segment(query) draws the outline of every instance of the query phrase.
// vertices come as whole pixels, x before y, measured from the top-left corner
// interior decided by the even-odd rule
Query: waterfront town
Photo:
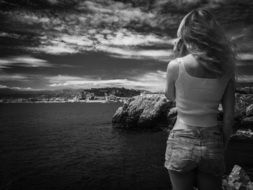
[[[88,93],[84,96],[76,96],[72,98],[64,97],[60,97],[42,98],[44,97],[38,98],[17,98],[13,99],[13,98],[8,99],[8,98],[0,100],[0,103],[52,103],[77,102],[84,102],[88,103],[97,102],[103,103],[114,102],[124,102],[129,98],[127,97],[118,97],[114,95],[96,96],[95,97],[94,93]]]
[[[130,89],[120,88],[93,88],[91,89],[79,90],[67,89],[59,91],[52,91],[26,92],[16,91],[11,94],[5,95],[2,93],[0,96],[0,103],[69,103],[77,102],[92,103],[96,102],[101,103],[120,102],[124,103],[130,98],[136,95],[141,95],[150,92]]]

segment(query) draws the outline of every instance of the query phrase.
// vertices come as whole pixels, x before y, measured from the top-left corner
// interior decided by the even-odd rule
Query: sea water
[[[109,189],[113,190],[126,189],[136,190],[161,189],[170,189],[168,172],[163,166],[166,143],[167,133],[163,131],[156,132],[152,131],[145,131],[123,130],[112,127],[111,120],[114,113],[121,104],[117,103],[54,103],[50,104],[44,103],[33,104],[25,103],[21,104],[0,104],[0,189],[16,190],[19,189],[49,190],[78,189],[96,190]]]

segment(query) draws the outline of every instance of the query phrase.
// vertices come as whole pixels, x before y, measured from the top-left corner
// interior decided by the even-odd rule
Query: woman
[[[168,137],[164,165],[168,170],[171,182],[174,190],[191,190],[195,185],[200,190],[218,190],[222,189],[222,176],[225,170],[224,157],[224,152],[227,146],[232,129],[234,113],[235,67],[234,55],[230,43],[226,38],[224,32],[213,16],[207,10],[201,9],[196,9],[187,14],[181,22],[177,32],[178,39],[175,45],[174,50],[177,58],[173,59],[167,66],[167,74],[165,92],[165,96],[171,100],[175,100],[177,112],[177,119]],[[223,109],[223,121],[221,125],[217,121],[218,105],[221,104]]]

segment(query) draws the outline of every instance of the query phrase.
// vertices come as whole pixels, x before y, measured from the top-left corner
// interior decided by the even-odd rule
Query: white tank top
[[[213,126],[218,124],[217,117],[219,103],[221,102],[222,96],[226,87],[227,81],[228,83],[227,77],[224,76],[220,78],[205,78],[195,77],[187,73],[185,69],[184,63],[182,58],[176,58],[179,64],[179,68],[178,77],[175,83],[176,93],[176,105],[178,114],[177,115],[177,120],[187,125],[193,126],[208,127]]]

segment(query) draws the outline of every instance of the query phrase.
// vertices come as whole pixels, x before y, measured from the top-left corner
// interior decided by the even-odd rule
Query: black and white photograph
[[[0,190],[253,190],[253,0],[0,0]]]

